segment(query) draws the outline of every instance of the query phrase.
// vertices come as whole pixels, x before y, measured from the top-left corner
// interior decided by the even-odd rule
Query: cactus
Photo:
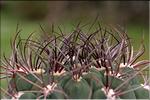
[[[119,99],[149,99],[149,83],[143,74],[143,70],[148,68],[149,60],[136,61],[144,52],[144,46],[142,43],[140,50],[134,55],[133,50],[130,39],[126,33],[118,30],[114,28],[107,29],[99,26],[97,30],[89,34],[85,34],[82,30],[83,26],[82,27],[79,23],[72,33],[66,35],[62,32],[60,28],[60,33],[53,30],[53,33],[57,33],[59,34],[50,37],[49,35],[44,32],[43,37],[36,41],[32,39],[32,34],[26,39],[20,39],[20,30],[17,30],[17,34],[12,42],[12,54],[11,58],[6,58],[4,55],[4,60],[2,60],[2,64],[4,64],[0,67],[4,70],[0,73],[5,76],[0,78],[8,80],[8,90],[0,89],[6,94],[5,98],[20,99],[112,99],[110,100]],[[42,31],[44,29],[41,27]]]

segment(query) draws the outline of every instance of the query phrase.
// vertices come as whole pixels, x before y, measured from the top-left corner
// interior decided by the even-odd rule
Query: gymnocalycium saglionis
[[[141,41],[141,46],[137,52],[133,51],[133,46],[130,38],[127,33],[120,28],[109,27],[103,26],[98,23],[93,25],[91,24],[89,29],[85,33],[84,28],[88,25],[81,25],[81,23],[78,23],[71,32],[67,34],[63,32],[61,28],[59,27],[55,30],[53,25],[52,28],[51,34],[47,34],[42,26],[40,26],[42,33],[41,37],[37,39],[32,39],[32,34],[29,35],[27,39],[22,39],[20,35],[21,31],[17,27],[16,34],[11,43],[11,48],[12,54],[8,59],[4,54],[1,67],[1,80],[7,80],[8,84],[7,91],[1,87],[1,91],[5,93],[4,98],[11,99],[107,99],[111,100],[120,99],[149,99],[150,86],[148,77],[145,75],[143,75],[143,71],[148,68],[149,60],[141,60],[143,61],[136,60],[144,53],[145,49],[144,45]]]

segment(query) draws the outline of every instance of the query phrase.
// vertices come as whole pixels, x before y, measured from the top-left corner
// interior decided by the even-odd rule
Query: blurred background
[[[81,20],[84,22],[93,21],[98,14],[100,18],[103,22],[113,25],[119,25],[124,28],[128,32],[129,36],[133,38],[134,41],[132,41],[134,46],[135,50],[138,50],[143,33],[144,35],[144,43],[146,47],[146,51],[142,58],[140,59],[148,59],[149,57],[149,2],[147,1],[0,1],[1,17],[1,50],[1,54],[5,53],[7,57],[11,53],[10,50],[11,50],[10,45],[10,39],[15,33],[16,28],[18,21],[20,24],[19,28],[23,30],[22,31],[21,33],[22,37],[27,37],[31,32],[36,31],[37,33],[40,32],[39,26],[39,22],[41,24],[48,30],[52,23],[56,25],[60,25],[65,31],[72,32],[70,31],[72,28],[72,24],[73,24],[80,21]],[[4,83],[0,86],[5,87]]]

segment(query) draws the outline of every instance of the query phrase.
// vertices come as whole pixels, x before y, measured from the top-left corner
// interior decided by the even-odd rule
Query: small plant
[[[136,61],[144,52],[144,45],[142,44],[138,52],[136,54],[133,50],[133,47],[129,38],[126,32],[119,31],[115,28],[108,28],[100,26],[100,24],[96,27],[96,31],[89,33],[83,32],[83,26],[79,23],[70,34],[64,34],[60,28],[59,29],[60,32],[55,32],[54,28],[51,32],[56,34],[52,35],[47,34],[41,26],[44,34],[39,40],[31,39],[32,34],[26,39],[21,39],[19,34],[20,32],[17,28],[17,34],[12,42],[12,54],[10,58],[6,58],[5,55],[1,67],[2,68],[1,75],[2,75],[1,79],[6,79],[8,82],[8,90],[0,89],[6,94],[5,98],[18,99],[108,99],[112,100],[117,99],[149,99],[149,94],[150,88],[149,81],[143,73],[144,70],[148,68],[149,60]],[[93,23],[92,25],[89,30],[93,27]]]

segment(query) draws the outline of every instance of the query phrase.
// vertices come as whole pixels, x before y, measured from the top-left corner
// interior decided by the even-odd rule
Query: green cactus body
[[[91,87],[92,87],[93,92],[100,88],[101,88],[105,85],[103,85],[103,81],[101,80],[103,80],[103,76],[98,72],[100,71],[96,71],[98,70],[92,68],[91,70],[90,68],[90,70],[87,74],[83,75],[83,79],[85,79],[90,86]]]
[[[36,99],[36,95],[32,93],[25,93],[21,95],[19,99]]]
[[[87,83],[85,79],[83,79],[83,78],[79,80],[75,80],[71,78],[65,83],[64,88],[65,93],[69,96],[70,99],[88,99],[91,91],[89,84]]]
[[[137,88],[139,89],[134,90],[134,92],[137,100],[138,99],[147,99],[149,96],[149,91],[146,89],[138,85],[136,85],[132,86],[133,89]],[[141,88],[138,88],[139,87]]]
[[[58,82],[59,91],[60,90],[62,90],[67,96],[67,97],[62,93],[54,91],[50,92],[46,97],[46,99],[63,99],[67,98],[72,99],[89,99],[87,98],[96,99],[104,99],[108,98],[108,94],[106,94],[103,90],[103,89],[106,85],[106,79],[105,70],[98,70],[94,68],[90,68],[88,72],[85,72],[85,74],[81,75],[79,79],[76,80],[72,78],[72,75],[68,74],[64,74],[64,76],[57,76],[57,78],[56,82]],[[116,93],[115,98],[126,99],[144,99],[148,98],[149,94],[149,91],[142,87],[132,91],[130,91],[133,88],[133,89],[139,86],[139,82],[138,77],[135,77],[135,79],[131,80],[122,86],[116,91],[113,92]],[[16,82],[17,90],[18,91],[23,91],[38,90],[38,88],[32,84],[31,84],[23,79],[18,75],[16,75],[15,80],[11,82]],[[125,82],[126,78],[119,78],[115,76],[109,76],[108,74],[108,85],[110,89],[114,90],[119,86]],[[25,93],[19,97],[21,98],[19,99],[34,99],[37,97],[43,95],[34,93],[30,92],[32,93]],[[27,79],[34,83],[38,84],[38,85],[42,86],[42,84],[31,74],[27,74],[29,75],[21,75],[23,76]],[[38,78],[43,79],[43,81],[47,86],[49,83],[49,78],[47,74],[43,74],[42,78],[40,77],[42,76],[38,75],[37,74]],[[132,73],[133,69],[124,67],[126,68],[121,68],[122,73]],[[40,98],[43,99],[44,99],[44,95]],[[126,93],[126,91],[129,91],[129,92]],[[118,95],[117,93],[118,91]]]
[[[126,67],[122,67],[124,68],[121,68],[121,73],[124,74],[125,74],[125,78],[122,78],[125,80],[129,78],[130,76],[131,78],[133,74],[134,75],[136,73],[133,68]],[[136,76],[130,80],[129,83],[131,85],[140,85],[141,84],[140,80],[141,82],[140,77]]]
[[[42,83],[38,80],[37,79],[34,83],[38,85],[44,87],[42,86],[47,86],[50,82],[50,76],[47,74],[43,74],[42,76],[39,74],[34,74],[44,83]],[[38,87],[33,85],[31,90],[34,90],[38,91],[39,89],[40,88],[36,88]]]
[[[71,76],[70,75],[66,75],[62,77],[59,79],[59,84],[63,89],[65,85],[71,78]]]
[[[81,79],[76,80],[72,79],[71,75],[66,75],[61,79],[59,83],[67,94],[68,94],[69,98],[77,98],[75,99],[80,98],[85,99],[90,98],[90,95],[93,95],[89,93],[92,91],[92,93],[98,89],[103,87],[104,86],[102,80],[103,77],[100,72],[95,69],[91,68],[89,72],[85,72],[85,74],[84,74],[80,77]]]
[[[104,74],[105,70],[100,70],[99,72],[99,70],[95,68],[92,68],[88,71],[94,73],[95,73],[99,76],[101,77],[99,78],[103,80],[104,76]]]
[[[108,76],[108,81],[109,79],[108,84],[109,82],[109,88],[113,89],[114,90],[123,83],[124,83],[124,81],[116,77],[112,76]],[[136,99],[134,92],[135,91],[132,91],[124,94],[120,94],[119,97],[119,98],[124,99]],[[130,89],[131,89],[129,84],[127,84],[129,83],[125,84],[122,86],[121,87],[119,90],[121,92],[126,91]],[[106,85],[106,78],[104,82]]]
[[[65,97],[63,93],[60,93],[58,92],[53,91],[49,93],[46,97],[46,99],[65,99]],[[41,97],[40,98],[40,99],[44,99],[44,96],[43,96]]]
[[[55,92],[51,93],[51,94],[47,96],[47,99],[65,99],[65,98],[64,94],[56,92]]]
[[[100,89],[99,89],[97,90],[93,93],[93,94],[92,98],[95,99],[107,99],[107,98],[104,92]]]
[[[93,91],[95,91],[99,88],[103,87],[104,86],[102,82],[103,81],[99,79],[101,79],[100,76],[96,75],[98,74],[92,73],[88,73],[88,74],[83,76],[83,79],[87,80],[86,81],[90,86],[91,88],[92,86]]]
[[[32,84],[23,79],[20,76],[16,74],[15,78],[11,79],[11,81],[10,82],[14,82],[12,84],[14,84],[16,86],[16,89],[17,91],[25,91],[25,90],[31,90],[32,87],[33,87],[33,84]],[[28,75],[22,75],[24,77],[34,83],[38,80],[32,74],[28,74]],[[20,75],[21,75],[21,74]],[[14,81],[13,81],[14,80]]]

